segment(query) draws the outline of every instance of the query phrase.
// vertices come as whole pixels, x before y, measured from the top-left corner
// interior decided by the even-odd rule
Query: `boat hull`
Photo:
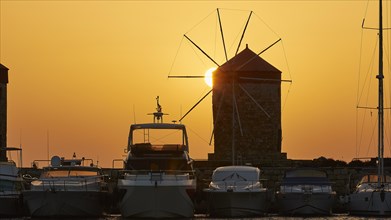
[[[383,196],[381,191],[374,191],[370,192],[364,192],[354,193],[349,196],[349,215],[374,216],[391,216],[391,192],[383,191]]]
[[[143,218],[190,218],[194,216],[194,205],[192,200],[189,196],[189,191],[195,192],[195,180],[188,180],[189,184],[177,185],[165,185],[158,181],[150,183],[147,185],[135,185],[125,180],[119,180],[118,188],[121,193],[122,190],[123,197],[119,205],[122,217]]]
[[[89,191],[51,191],[27,191],[23,192],[23,198],[29,212],[32,217],[93,217],[102,216],[104,213],[104,201],[107,196],[105,192]]]
[[[277,206],[279,209],[279,213],[283,215],[332,215],[332,207],[335,201],[335,193],[277,193]]]
[[[22,201],[19,194],[14,194],[16,195],[0,195],[0,217],[4,217],[21,216],[23,215],[22,210]]]
[[[261,216],[265,214],[268,208],[267,195],[267,191],[249,192],[239,192],[217,191],[207,191],[209,203],[209,215],[215,217],[242,217]]]

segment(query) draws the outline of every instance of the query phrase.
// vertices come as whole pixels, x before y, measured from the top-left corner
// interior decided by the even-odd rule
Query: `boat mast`
[[[379,71],[378,69],[379,73],[377,76],[378,81],[379,80],[378,103],[378,158],[378,181],[379,187],[382,180],[384,172],[384,115],[383,110],[384,112],[383,99],[383,81],[384,77],[383,72],[383,34],[382,11],[382,1],[380,0],[379,3]]]

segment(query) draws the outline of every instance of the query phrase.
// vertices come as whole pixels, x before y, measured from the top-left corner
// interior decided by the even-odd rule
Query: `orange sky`
[[[113,159],[122,158],[127,139],[130,123],[152,122],[152,117],[146,114],[155,111],[155,97],[159,95],[163,111],[169,113],[165,121],[177,120],[209,90],[202,79],[168,79],[167,75],[201,75],[214,65],[196,56],[183,37],[185,33],[213,54],[219,56],[212,48],[216,48],[214,14],[216,8],[221,8],[223,23],[228,39],[235,39],[251,10],[256,14],[250,22],[247,39],[251,49],[257,53],[280,37],[283,43],[279,43],[262,57],[284,72],[283,79],[293,79],[293,85],[283,84],[282,100],[285,104],[282,113],[283,141],[282,149],[293,159],[311,159],[323,156],[348,161],[357,156],[375,156],[375,146],[363,145],[358,153],[356,146],[356,115],[358,71],[362,68],[367,71],[368,65],[360,68],[361,22],[365,15],[367,2],[363,1],[181,1],[12,1],[0,0],[0,62],[9,68],[8,101],[8,146],[18,146],[22,143],[24,166],[29,166],[33,159],[46,159],[48,142],[50,155],[71,157],[74,151],[79,156],[98,160],[101,166],[110,167]],[[196,159],[207,158],[207,153],[213,152],[213,146],[207,146],[212,130],[211,97],[209,97],[184,119],[183,123],[189,127],[190,155]],[[372,1],[369,5],[366,24],[376,26],[377,18],[372,12],[377,7]],[[376,31],[366,34],[363,42],[372,47],[376,42]],[[385,1],[386,12],[390,12],[390,1]],[[387,143],[385,155],[390,156],[390,150]],[[362,60],[370,60],[370,56],[363,56]],[[389,134],[389,120],[385,129]],[[385,40],[389,42],[391,36],[387,35]],[[272,29],[265,28],[262,21]],[[235,43],[227,42],[231,47]]]

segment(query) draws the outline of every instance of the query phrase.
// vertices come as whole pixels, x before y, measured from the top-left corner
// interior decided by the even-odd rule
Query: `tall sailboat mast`
[[[381,178],[383,178],[384,170],[384,120],[383,91],[383,81],[384,77],[383,72],[383,33],[382,10],[382,2],[383,1],[379,0],[379,71],[378,69],[379,73],[377,76],[378,81],[379,80],[378,103],[378,183],[380,187]]]

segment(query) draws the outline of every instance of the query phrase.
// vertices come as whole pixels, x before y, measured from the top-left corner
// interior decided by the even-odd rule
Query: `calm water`
[[[376,218],[360,217],[356,217],[350,216],[346,214],[334,214],[334,215],[326,217],[284,217],[276,215],[272,215],[264,217],[248,218],[210,218],[205,215],[196,215],[194,219],[193,217],[192,219],[197,220],[214,220],[212,219],[221,220],[225,220],[223,219],[230,220],[238,219],[243,220],[254,220],[258,219],[267,220],[267,219],[272,220],[299,220],[304,219],[308,220],[310,219],[317,220],[321,220],[325,219],[330,220],[356,220],[373,219],[371,220],[380,219],[388,219],[386,218]],[[99,218],[93,218],[87,220],[122,220],[121,216],[119,215],[110,215],[110,216]],[[10,220],[18,220],[33,219],[35,220],[40,218],[33,218],[27,217],[25,218],[10,218]],[[70,218],[68,219],[62,219],[65,220],[75,220],[75,218]],[[45,218],[45,220],[49,219]]]

